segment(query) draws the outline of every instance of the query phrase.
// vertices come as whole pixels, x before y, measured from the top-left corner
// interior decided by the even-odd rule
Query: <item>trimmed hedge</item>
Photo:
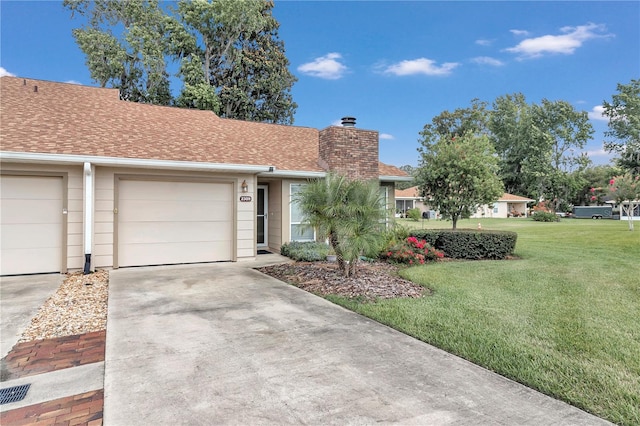
[[[282,245],[280,250],[280,254],[297,261],[321,261],[325,260],[329,252],[329,248],[327,244],[320,242],[297,242],[293,241]]]
[[[424,239],[432,246],[444,252],[446,257],[456,259],[503,259],[512,254],[515,249],[517,237],[517,233],[510,231],[489,231],[465,229],[459,230],[412,230],[411,235],[419,239]]]

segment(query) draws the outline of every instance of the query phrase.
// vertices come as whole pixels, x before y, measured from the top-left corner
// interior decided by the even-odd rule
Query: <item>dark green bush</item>
[[[559,216],[552,212],[541,211],[537,211],[533,213],[532,218],[534,221],[547,222],[556,222],[560,220]]]
[[[281,255],[285,256],[297,261],[321,261],[325,260],[329,252],[329,248],[327,244],[320,242],[294,242],[296,241],[282,244],[280,251]]]
[[[417,238],[422,239],[437,249],[443,251],[446,257],[457,259],[503,259],[512,254],[515,249],[517,234],[511,231],[490,231],[464,229],[460,230],[415,230],[411,232],[411,235]]]

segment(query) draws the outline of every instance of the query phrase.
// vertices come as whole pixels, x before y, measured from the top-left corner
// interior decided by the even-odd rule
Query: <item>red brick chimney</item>
[[[342,126],[332,126],[319,131],[319,146],[320,166],[328,171],[332,171],[352,179],[368,180],[373,179],[378,179],[379,175],[378,164],[379,159],[378,138],[378,132],[374,131],[355,128],[355,117],[342,117]]]

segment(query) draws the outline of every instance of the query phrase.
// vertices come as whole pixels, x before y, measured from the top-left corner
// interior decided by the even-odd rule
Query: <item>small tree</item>
[[[307,222],[317,230],[319,238],[328,240],[330,245],[336,253],[339,267],[346,277],[355,275],[357,265],[360,255],[379,251],[383,240],[381,229],[384,225],[382,221],[385,217],[385,207],[379,189],[378,183],[374,181],[366,182],[354,180],[348,180],[346,177],[334,174],[328,174],[326,178],[314,180],[304,187],[296,195],[294,199],[298,203]]]
[[[634,176],[630,173],[626,174],[621,176],[617,176],[611,179],[609,183],[609,194],[614,197],[621,210],[621,215],[625,210],[625,204],[628,203],[626,206],[626,213],[628,217],[629,230],[634,231],[633,216],[636,206],[640,206],[640,176]]]
[[[487,136],[467,133],[462,136],[451,138],[444,136],[434,144],[424,144],[425,148],[421,151],[422,157],[420,170],[417,178],[422,195],[430,199],[430,201],[443,216],[452,220],[454,231],[457,226],[457,221],[461,218],[468,218],[480,205],[494,203],[503,193],[503,184],[497,175],[498,171],[498,160],[495,155],[493,147]]]

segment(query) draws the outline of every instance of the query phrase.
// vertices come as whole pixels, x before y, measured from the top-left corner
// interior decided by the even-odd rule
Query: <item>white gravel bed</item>
[[[84,276],[81,272],[70,273],[57,290],[40,308],[38,312],[20,338],[19,342],[23,342],[81,334],[98,331],[106,330],[109,273],[104,269]]]

